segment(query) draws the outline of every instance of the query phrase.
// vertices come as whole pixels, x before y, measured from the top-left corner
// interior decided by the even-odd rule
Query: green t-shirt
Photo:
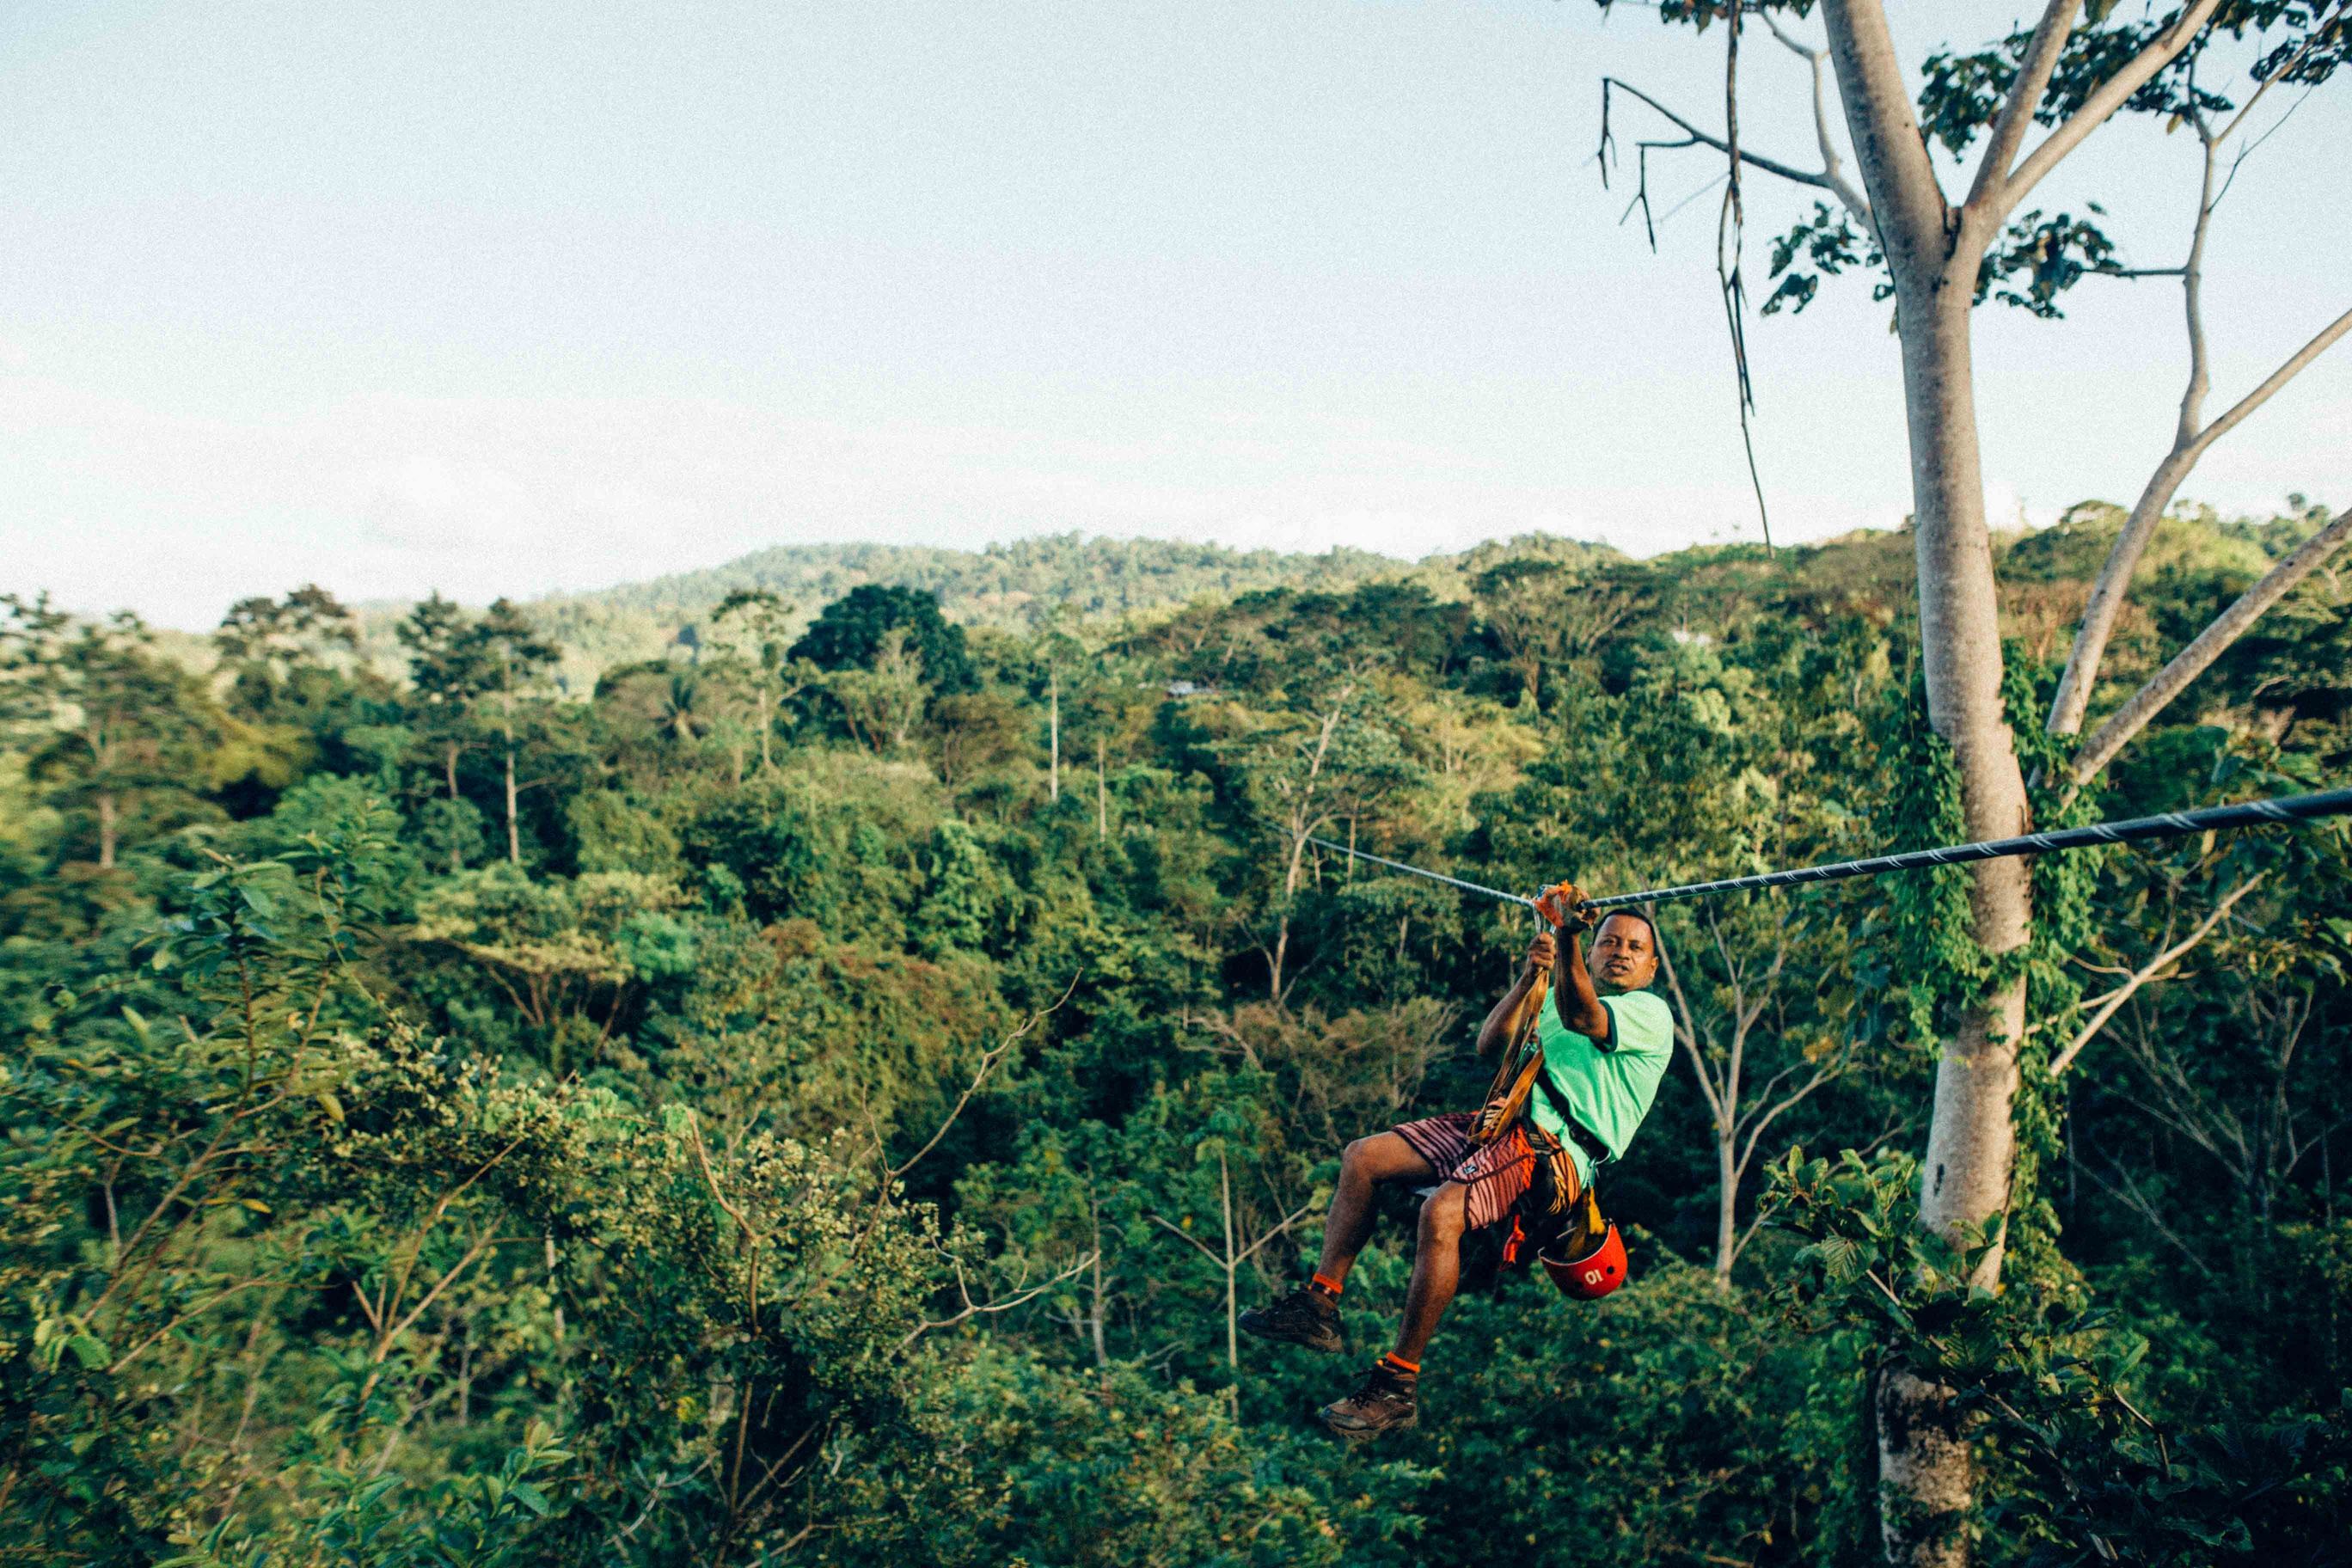
[[[1653,1102],[1673,1054],[1672,1017],[1665,1002],[1646,989],[1601,998],[1612,1019],[1612,1039],[1606,1047],[1561,1023],[1555,994],[1548,995],[1538,1017],[1537,1034],[1548,1074],[1580,1123],[1605,1145],[1612,1158],[1622,1158]],[[1528,1113],[1536,1124],[1571,1150],[1583,1180],[1591,1181],[1591,1162],[1539,1083],[1528,1098]]]

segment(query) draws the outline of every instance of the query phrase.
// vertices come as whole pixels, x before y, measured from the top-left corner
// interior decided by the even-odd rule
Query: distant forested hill
[[[1122,540],[1070,533],[991,545],[979,551],[868,543],[777,546],[713,567],[589,593],[552,596],[532,603],[533,619],[564,647],[566,680],[585,687],[604,668],[659,656],[735,589],[767,588],[782,595],[803,624],[826,604],[866,584],[906,585],[937,594],[949,619],[967,625],[1027,626],[1058,607],[1082,618],[1146,616],[1197,601],[1278,587],[1343,590],[1375,580],[1413,578],[1444,599],[1463,597],[1470,576],[1496,561],[1521,554],[1577,564],[1623,558],[1608,546],[1538,534],[1485,543],[1466,552],[1413,562],[1346,547],[1311,555],[1160,540]],[[387,674],[402,667],[392,627],[410,606],[388,602],[361,608],[368,650]]]

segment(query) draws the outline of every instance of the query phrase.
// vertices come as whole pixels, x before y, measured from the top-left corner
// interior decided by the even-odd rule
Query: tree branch
[[[939,1329],[950,1327],[976,1316],[998,1313],[1013,1310],[1080,1274],[1094,1262],[1098,1254],[1089,1253],[1059,1273],[1000,1301],[972,1302],[959,1263],[957,1270],[959,1293],[964,1306],[947,1319],[921,1322],[902,1339],[899,1348],[903,1351],[925,1334]]]
[[[1151,1215],[1147,1217],[1193,1246],[1222,1269],[1225,1265],[1225,1258],[1199,1238],[1177,1225],[1158,1215]]]
[[[2123,1184],[2119,1187],[2099,1173],[2095,1167],[2085,1162],[2080,1167],[2103,1190],[2122,1201],[2147,1223],[2164,1239],[2183,1254],[2199,1271],[2210,1279],[2212,1274],[2200,1249],[2189,1246],[2168,1226],[2160,1208],[2140,1191],[2137,1182],[2118,1165],[2116,1171]]]
[[[1661,943],[1659,958],[1681,1018],[1675,1032],[1686,1052],[1715,1122],[1719,1127],[1726,1127],[1727,1116],[1723,1096],[1712,1079],[1696,1041],[1696,1022],[1674,965]]]
[[[2006,179],[2060,58],[2081,0],[2051,0],[2030,42],[2010,95],[2000,114],[1966,203],[1972,206],[1984,202]]]
[[[2093,91],[2081,106],[2026,156],[2016,171],[1987,194],[1979,211],[1985,225],[1997,225],[2041,181],[2146,83],[2179,56],[2210,19],[2221,0],[2193,0],[2174,22],[2113,76]]]
[[[1937,266],[1949,244],[1946,231],[1951,210],[1936,175],[1880,0],[1825,0],[1824,19],[1850,136],[1871,202],[1882,249],[1899,276],[1906,265]]]
[[[1307,1216],[1312,1211],[1312,1203],[1300,1206],[1265,1233],[1248,1247],[1240,1252],[1234,1259],[1235,1267],[1246,1262],[1270,1243],[1286,1234],[1300,1220]]]
[[[993,1047],[984,1052],[971,1078],[954,1104],[928,1141],[904,1163],[887,1169],[887,1177],[893,1182],[903,1177],[926,1157],[948,1132],[990,1074],[1028,1033],[1068,1001],[1083,972],[1075,974],[1060,998],[1049,1007],[1032,1015]]]
[[[2326,16],[2315,15],[2310,28],[2296,48],[2266,77],[2215,138],[2216,142],[2225,140],[2237,130],[2272,86],[2286,79],[2310,51],[2328,35]]]
[[[2202,631],[2099,728],[2068,768],[2071,784],[2077,789],[2097,774],[2130,740],[2250,627],[2252,624],[2315,570],[2352,534],[2352,509],[2348,509],[2283,560]]]
[[[2240,424],[2352,328],[2352,310],[2347,310],[2305,344],[2262,384],[2218,418],[2200,428],[2203,400],[2209,385],[2201,301],[2201,258],[2217,196],[2212,189],[2216,150],[2222,137],[2208,133],[2200,116],[2196,125],[2203,148],[2203,174],[2188,262],[2176,271],[2182,277],[2191,367],[2172,447],[2151,474],[2093,584],[2065,669],[2062,673],[2046,728],[2053,735],[2079,733],[2102,661],[2139,559],[2181,483],[2210,446]]]
[[[1811,47],[1783,29],[1769,9],[1759,13],[1767,27],[1782,45],[1807,61],[1811,78],[1811,100],[1818,148],[1822,157],[1822,183],[1837,195],[1841,202],[1875,236],[1875,222],[1865,195],[1846,178],[1832,136],[1829,116],[1826,72],[1828,51]]]
[[[2137,991],[2200,943],[2241,900],[2259,886],[2268,873],[2257,873],[2231,890],[2188,936],[2164,950],[2104,998],[2095,1014],[2053,1061],[2049,1070],[2053,1079],[2062,1073]]]
[[[1705,131],[1631,84],[1612,77],[1603,77],[1605,126],[1608,97],[1612,89],[1624,91],[1645,104],[1686,133],[1692,142],[1727,153],[1731,149],[1727,140]],[[1837,194],[1825,174],[1809,173],[1743,148],[1738,153],[1741,162],[1790,181]],[[1605,184],[1608,164],[1602,165]]]
[[[1801,1088],[1762,1113],[1750,1129],[1735,1169],[1736,1174],[1744,1176],[1761,1135],[1780,1115],[1794,1107],[1824,1084],[1843,1075],[1846,1066],[1842,1062],[1822,1068]]]
[[[2352,331],[2352,310],[2347,310],[2326,327],[2273,373],[2271,376],[2204,428],[2197,437],[2193,450],[2197,456],[2267,402],[2269,398],[2347,333]]]

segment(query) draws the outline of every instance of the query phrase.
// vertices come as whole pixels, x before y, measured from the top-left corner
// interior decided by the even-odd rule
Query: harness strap
[[[1614,1158],[1604,1142],[1578,1120],[1565,1095],[1547,1069],[1537,1075],[1536,1086],[1561,1119],[1571,1137],[1591,1158],[1596,1167],[1601,1163]]]

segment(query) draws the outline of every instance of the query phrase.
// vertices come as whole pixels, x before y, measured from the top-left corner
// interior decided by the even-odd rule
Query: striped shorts
[[[1436,1171],[1441,1180],[1456,1183],[1465,1187],[1465,1227],[1474,1231],[1507,1219],[1515,1205],[1532,1184],[1537,1152],[1529,1142],[1526,1121],[1517,1122],[1489,1145],[1477,1146],[1469,1138],[1476,1118],[1471,1112],[1454,1112],[1400,1124],[1392,1130]]]

